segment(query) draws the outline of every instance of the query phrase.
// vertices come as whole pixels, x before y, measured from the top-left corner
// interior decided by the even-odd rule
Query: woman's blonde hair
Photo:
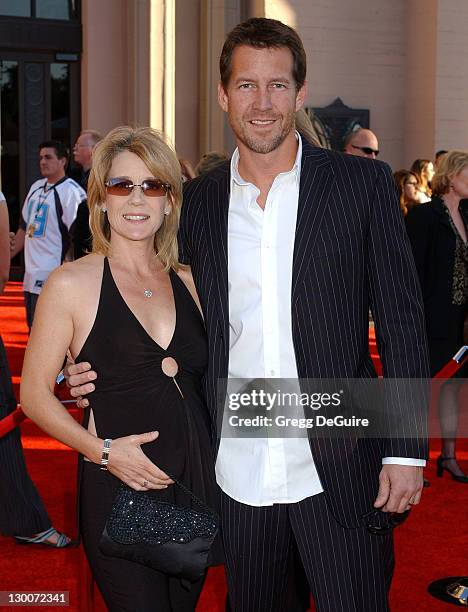
[[[179,269],[177,236],[182,200],[182,189],[181,170],[176,154],[166,142],[163,134],[149,127],[138,127],[120,126],[110,131],[93,149],[92,164],[88,185],[88,203],[90,214],[90,226],[93,239],[93,252],[105,255],[109,255],[111,231],[107,215],[102,213],[102,206],[107,196],[105,183],[108,179],[113,160],[119,153],[127,151],[135,154],[144,162],[153,176],[170,185],[168,196],[172,205],[170,213],[166,216],[154,239],[154,248],[166,270],[170,268]]]
[[[451,180],[466,167],[468,167],[468,151],[454,150],[448,152],[441,160],[438,165],[436,173],[432,181],[433,191],[434,195],[441,196],[449,192]]]
[[[318,136],[315,128],[310,117],[303,107],[295,112],[295,126],[297,131],[302,134],[309,143],[317,147],[321,147],[320,140]]]

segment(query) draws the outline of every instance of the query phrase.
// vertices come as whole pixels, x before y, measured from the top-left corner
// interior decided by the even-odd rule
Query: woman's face
[[[404,185],[404,192],[405,202],[413,203],[418,202],[417,189],[418,191],[418,182],[416,176],[411,175],[406,178]]]
[[[111,228],[111,237],[117,234],[131,241],[154,240],[154,236],[164,222],[165,213],[170,213],[171,205],[169,197],[164,194],[165,189],[161,189],[161,195],[147,195],[153,193],[158,193],[157,189],[150,190],[145,194],[139,185],[147,181],[147,185],[157,187],[158,183],[153,182],[159,178],[154,176],[143,161],[136,154],[126,151],[117,154],[114,159],[106,182],[125,184],[130,182],[135,185],[129,194],[125,190],[107,187],[106,204],[108,220]],[[122,194],[116,195],[119,190]]]
[[[434,166],[432,162],[429,162],[423,169],[421,174],[423,179],[427,182],[431,182],[433,177],[435,173]]]
[[[461,199],[464,199],[468,198],[468,165],[463,170],[453,177],[450,183],[451,190],[455,195]]]

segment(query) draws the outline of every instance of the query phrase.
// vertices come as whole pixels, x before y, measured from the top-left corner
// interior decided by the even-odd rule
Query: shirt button
[[[270,370],[270,374],[271,376],[275,376],[275,372],[276,374],[275,370]]]

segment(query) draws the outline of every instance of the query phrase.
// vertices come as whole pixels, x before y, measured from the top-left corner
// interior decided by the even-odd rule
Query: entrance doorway
[[[0,189],[6,197],[10,218],[10,226],[13,231],[17,229],[24,199],[32,182],[39,178],[38,149],[41,142],[50,139],[61,140],[70,150],[80,130],[81,114],[80,62],[82,47],[81,0],[0,0]],[[16,278],[21,275],[20,256],[13,263],[11,277]]]
[[[38,147],[41,142],[50,138],[63,141],[70,149],[80,129],[79,68],[78,62],[56,61],[54,57],[43,54],[23,54],[0,52],[0,131],[1,163],[0,170],[1,188],[6,198],[10,214],[10,224],[13,230],[17,228],[23,200],[31,183],[39,177],[38,156]]]

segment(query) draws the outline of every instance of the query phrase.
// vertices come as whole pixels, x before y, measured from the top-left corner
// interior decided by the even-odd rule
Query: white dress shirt
[[[231,162],[231,183],[228,219],[228,272],[230,343],[228,375],[231,379],[277,378],[298,380],[298,376],[292,334],[291,295],[293,254],[298,205],[302,149],[302,142],[298,136],[298,150],[293,169],[277,175],[271,187],[263,211],[257,202],[260,191],[256,186],[243,180],[238,171],[239,151],[235,150]],[[311,452],[307,437],[231,438],[222,435],[216,463],[216,476],[218,484],[225,493],[237,501],[253,506],[268,506],[277,503],[293,503],[323,491]],[[425,465],[424,461],[409,459],[387,458],[382,462],[415,465]]]

